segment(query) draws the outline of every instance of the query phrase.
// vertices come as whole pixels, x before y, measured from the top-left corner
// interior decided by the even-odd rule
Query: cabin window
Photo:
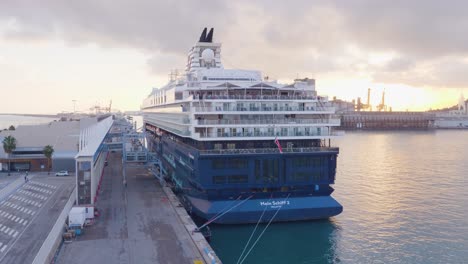
[[[288,136],[288,128],[281,128],[281,136]]]
[[[261,161],[259,160],[255,160],[255,166],[254,170],[255,178],[257,182],[261,180]]]
[[[263,162],[262,181],[265,183],[274,183],[278,182],[279,176],[279,161],[275,159],[276,160],[263,160]]]
[[[225,168],[225,164],[223,159],[214,159],[216,160],[212,160],[212,168],[215,169],[223,169]]]
[[[260,136],[260,129],[256,127],[254,129],[254,136]]]
[[[236,144],[234,143],[228,143],[227,145],[227,149],[236,149]],[[235,134],[235,130],[234,128],[234,132]]]
[[[268,128],[268,135],[274,135],[274,128]]]
[[[230,159],[228,160],[227,161],[228,165],[227,166],[228,168],[237,169],[242,169],[247,167],[248,165],[248,161],[245,159]]]
[[[222,148],[222,144],[220,143],[215,143],[214,145],[214,149],[217,150],[221,150]]]
[[[323,161],[323,157],[296,157],[298,158],[293,158],[293,162],[292,162],[294,167],[321,167],[323,164],[322,159]]]
[[[314,182],[320,182],[322,179],[323,174],[322,171],[316,171],[312,172],[312,178]]]
[[[292,174],[292,180],[294,181],[301,182],[305,182],[310,180],[310,173],[306,172],[296,172]]]
[[[213,179],[213,183],[216,184],[225,184],[226,180],[226,177],[224,176],[214,176]]]
[[[228,183],[248,183],[248,176],[246,175],[232,175],[228,176]]]

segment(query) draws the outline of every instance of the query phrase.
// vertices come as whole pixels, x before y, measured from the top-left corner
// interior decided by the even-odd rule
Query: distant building
[[[7,136],[12,136],[16,138],[17,142],[17,147],[10,156],[12,171],[47,171],[48,160],[44,155],[43,150],[46,145],[51,145],[54,149],[51,162],[51,169],[54,171],[64,170],[75,171],[75,162],[74,158],[78,151],[78,147],[80,130],[93,124],[97,123],[97,118],[85,118],[78,121],[53,122],[39,125],[25,125],[19,126],[13,131],[2,131],[0,134],[0,143]],[[3,146],[0,146],[0,170],[7,171],[9,166],[7,154],[4,151]]]
[[[436,111],[436,119],[435,124],[436,128],[461,128],[468,129],[468,101],[464,99],[463,93],[459,99],[458,105],[450,108],[448,110]]]
[[[349,112],[354,112],[355,110],[355,104],[354,100],[351,102],[346,101],[339,99],[338,100],[335,96],[331,102],[332,106],[334,107],[337,114],[339,114]]]
[[[353,112],[343,113],[341,116],[341,124],[340,128],[347,130],[399,130],[403,129],[414,130],[425,130],[434,128],[434,123],[435,115],[430,113],[422,112],[388,112],[357,111]]]

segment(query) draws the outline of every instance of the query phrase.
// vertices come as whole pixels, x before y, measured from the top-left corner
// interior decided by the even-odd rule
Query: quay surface
[[[58,254],[56,263],[65,263],[69,264],[78,263],[96,264],[107,263],[159,263],[164,264],[203,263],[203,257],[181,221],[159,183],[144,167],[129,167],[126,172],[127,178],[127,188],[123,184],[121,153],[109,153],[108,164],[105,168],[101,186],[96,206],[99,210],[100,214],[93,225],[84,229],[84,234],[76,238],[72,243],[64,244]]]
[[[28,182],[24,182],[24,173],[13,173],[10,177],[5,173],[0,173],[0,183],[1,187],[0,194],[0,263],[32,263],[41,248],[54,224],[70,197],[75,187],[75,176],[61,177],[55,177],[55,174],[39,173],[30,173]]]

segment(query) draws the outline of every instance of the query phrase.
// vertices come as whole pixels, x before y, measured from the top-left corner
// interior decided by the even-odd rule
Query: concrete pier
[[[76,263],[98,264],[105,263],[159,263],[164,264],[169,263],[205,263],[204,259],[191,234],[187,230],[175,210],[170,200],[158,182],[143,166],[127,168],[127,187],[123,185],[121,153],[110,153],[108,165],[105,169],[96,205],[100,212],[100,216],[96,220],[94,225],[85,229],[84,234],[76,238],[72,243],[64,244],[59,253],[56,263],[65,263],[69,264]]]

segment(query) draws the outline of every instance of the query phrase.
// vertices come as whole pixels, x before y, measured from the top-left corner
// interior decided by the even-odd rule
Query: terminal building
[[[405,130],[403,129],[412,130],[426,130],[434,128],[435,115],[424,112],[386,112],[364,111],[355,111],[353,112],[348,112],[341,114],[341,124],[340,128],[347,130]]]
[[[84,118],[78,121],[56,121],[45,124],[37,125],[23,125],[19,126],[14,130],[5,130],[0,132],[0,143],[6,136],[13,136],[16,140],[16,149],[8,156],[4,151],[3,146],[0,147],[0,171],[7,171],[11,169],[11,171],[48,171],[49,162],[43,152],[44,147],[48,145],[52,146],[54,150],[50,163],[50,170],[55,171],[66,170],[71,171],[75,171],[75,157],[79,149],[79,145],[80,131],[91,125],[96,124],[99,120],[96,118]]]
[[[96,201],[108,155],[110,151],[122,149],[121,135],[122,135],[121,131],[115,131],[119,128],[113,126],[115,122],[114,117],[110,116],[97,123],[82,130],[81,130],[79,138],[79,152],[75,155],[76,169],[76,178],[77,194],[76,201],[77,205],[93,205]]]

